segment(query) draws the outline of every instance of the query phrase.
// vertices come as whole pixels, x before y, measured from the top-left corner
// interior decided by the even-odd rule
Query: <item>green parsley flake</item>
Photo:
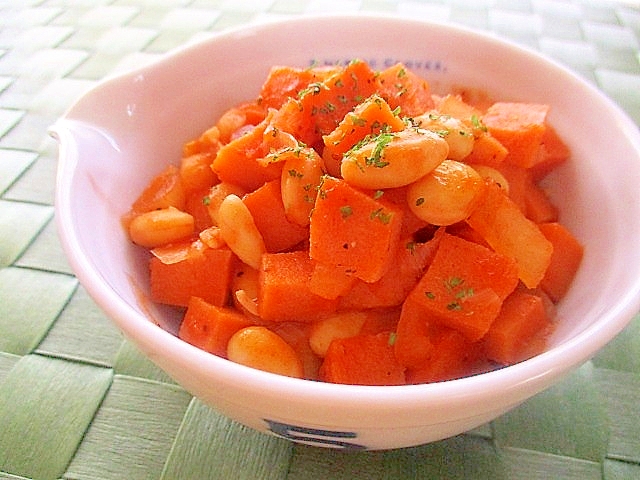
[[[458,302],[452,302],[448,304],[447,304],[446,308],[450,311],[457,311],[462,309],[462,305]]]
[[[355,116],[357,115],[352,115],[351,118],[353,125],[360,126],[358,127],[362,127],[366,126],[367,122],[367,120],[361,117]]]
[[[377,219],[382,223],[386,225],[390,222],[393,216],[393,214],[384,212],[384,210],[382,207],[370,213],[370,219],[373,220]]]
[[[378,168],[383,168],[387,166],[389,162],[382,161],[384,148],[393,141],[394,135],[391,133],[382,132],[374,139],[375,143],[375,146],[373,150],[372,156],[366,159],[366,165]]]
[[[463,284],[465,280],[459,277],[450,277],[450,278],[444,281],[445,287],[450,291]]]
[[[307,87],[299,91],[298,98],[301,99],[308,95],[318,95],[322,90],[327,88],[323,83],[319,82],[313,82],[315,83],[310,83]]]
[[[343,219],[345,219],[352,215],[353,214],[353,210],[351,206],[345,205],[347,206],[344,206],[340,207],[340,212]]]
[[[488,128],[485,126],[477,115],[472,115],[471,120],[472,123],[475,128],[479,129],[484,132],[488,132]]]

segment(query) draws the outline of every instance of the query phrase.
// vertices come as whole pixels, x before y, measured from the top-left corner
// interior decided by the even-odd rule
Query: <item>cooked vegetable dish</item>
[[[365,62],[356,60],[341,66],[300,68],[273,66],[255,99],[230,108],[207,130],[184,145],[182,158],[154,177],[122,220],[133,243],[149,251],[150,294],[154,301],[174,306],[185,312],[178,337],[204,350],[238,363],[282,375],[328,382],[365,385],[399,385],[445,381],[520,362],[542,351],[556,321],[555,306],[567,292],[582,260],[583,246],[559,220],[558,210],[541,185],[541,180],[570,157],[570,151],[547,120],[549,105],[491,100],[480,94],[460,89],[440,96],[433,93],[428,82],[400,64],[376,72]]]

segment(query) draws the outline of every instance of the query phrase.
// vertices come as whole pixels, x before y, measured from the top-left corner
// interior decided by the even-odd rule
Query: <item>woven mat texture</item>
[[[152,61],[170,49],[214,31],[267,18],[335,11],[376,11],[455,22],[488,30],[542,51],[578,72],[614,99],[640,124],[640,7],[632,2],[529,0],[88,0],[0,0],[0,479],[157,480],[250,479],[296,480],[301,479],[546,479],[606,480],[640,479],[640,317],[597,356],[564,381],[502,417],[472,432],[428,445],[394,451],[349,453],[299,445],[248,430],[210,410],[174,383],[125,340],[79,285],[65,260],[52,222],[57,146],[46,130],[82,93],[106,76]]]

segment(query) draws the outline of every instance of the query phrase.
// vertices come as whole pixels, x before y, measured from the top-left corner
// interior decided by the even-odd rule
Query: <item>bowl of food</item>
[[[636,125],[596,88],[547,58],[490,35],[451,25],[377,16],[320,16],[247,26],[177,50],[156,63],[108,80],[85,94],[51,129],[60,151],[56,198],[56,217],[63,246],[78,279],[129,340],[187,390],[218,411],[254,429],[306,444],[349,449],[389,449],[426,443],[464,432],[494,419],[563,378],[614,338],[640,309],[640,260],[633,239],[640,237],[640,135]]]

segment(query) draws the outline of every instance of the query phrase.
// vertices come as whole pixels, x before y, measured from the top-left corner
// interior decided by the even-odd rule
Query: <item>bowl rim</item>
[[[69,140],[65,123],[77,120],[74,116],[78,106],[107,86],[143,73],[151,74],[173,58],[197,51],[221,40],[249,33],[257,34],[286,24],[309,25],[325,22],[365,20],[385,24],[408,22],[414,25],[470,36],[496,44],[513,52],[559,70],[593,95],[618,117],[620,127],[627,130],[627,137],[634,143],[640,158],[640,135],[635,124],[623,110],[600,90],[562,64],[540,52],[490,32],[448,22],[415,19],[399,15],[360,13],[356,14],[327,14],[262,21],[225,29],[204,39],[175,48],[140,68],[105,78],[76,101],[50,129],[50,133],[59,141],[60,147],[55,199],[56,221],[63,248],[75,274],[83,285],[100,306],[127,336],[141,342],[152,349],[158,349],[203,370],[216,370],[224,380],[253,386],[278,397],[290,396],[293,391],[301,402],[335,399],[360,403],[365,395],[369,404],[375,404],[385,408],[410,408],[426,402],[447,403],[481,397],[488,401],[506,384],[510,390],[529,385],[536,391],[547,377],[561,376],[586,361],[620,332],[640,309],[640,279],[604,313],[594,322],[568,340],[530,359],[507,367],[476,375],[448,381],[416,385],[382,386],[341,385],[286,377],[246,367],[208,353],[179,339],[130,307],[103,279],[84,252],[68,212],[72,202],[69,184],[75,166],[64,160]]]

